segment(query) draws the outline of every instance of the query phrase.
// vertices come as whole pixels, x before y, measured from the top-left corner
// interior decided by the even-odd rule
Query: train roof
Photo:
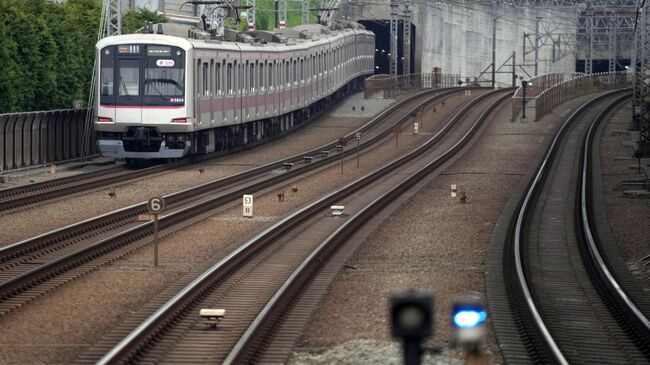
[[[285,51],[290,49],[301,50],[322,44],[328,43],[334,39],[342,38],[344,34],[360,32],[373,35],[358,23],[348,22],[341,22],[328,26],[317,24],[305,24],[294,27],[272,31],[260,31],[238,32],[227,29],[223,37],[215,38],[208,32],[185,24],[173,23],[167,23],[151,25],[140,30],[140,33],[108,37],[99,41],[96,46],[99,49],[112,44],[150,43],[177,46],[186,50],[193,48],[213,48],[249,51]]]

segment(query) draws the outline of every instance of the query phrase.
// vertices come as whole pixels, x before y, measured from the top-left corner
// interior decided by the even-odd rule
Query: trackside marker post
[[[165,204],[163,197],[153,197],[148,200],[147,206],[147,210],[152,214],[148,215],[142,215],[138,216],[138,220],[141,220],[141,218],[153,218],[154,224],[154,266],[157,267],[158,265],[158,249],[159,233],[159,222],[158,218],[160,213],[164,210]]]
[[[362,137],[362,133],[361,132],[357,132],[355,135],[355,137],[357,144],[356,146],[357,168],[359,168],[359,162],[360,160],[359,155],[360,141]]]
[[[243,195],[243,216],[246,217],[252,218],[253,216],[253,195]]]

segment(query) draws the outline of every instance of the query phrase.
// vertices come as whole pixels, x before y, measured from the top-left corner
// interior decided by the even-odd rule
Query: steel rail
[[[188,159],[169,164],[152,166],[136,170],[130,170],[119,167],[86,173],[36,184],[7,189],[0,191],[0,214],[3,214],[14,209],[81,192],[90,190],[117,183],[123,183],[126,179],[132,180],[153,174],[192,163],[194,161]]]
[[[584,139],[581,163],[581,170],[578,183],[579,191],[577,205],[579,206],[578,213],[580,225],[580,232],[586,244],[586,251],[587,261],[597,274],[591,279],[600,282],[607,289],[608,294],[619,307],[620,311],[629,315],[630,321],[637,330],[632,333],[642,339],[646,345],[650,344],[650,322],[647,318],[627,294],[609,269],[600,251],[596,236],[592,229],[593,206],[592,201],[592,178],[591,167],[593,143],[595,132],[602,120],[613,110],[625,100],[630,98],[630,95],[624,95],[613,102],[598,115],[590,126]]]
[[[259,352],[260,338],[267,335],[264,330],[272,321],[276,320],[287,306],[282,305],[296,300],[295,295],[306,285],[319,269],[323,267],[328,257],[354,233],[360,229],[368,220],[380,212],[387,205],[446,162],[470,141],[488,117],[501,103],[513,96],[509,93],[498,99],[483,112],[461,139],[441,155],[383,194],[347,220],[344,224],[319,244],[315,250],[292,273],[259,313],[221,364],[227,365],[240,363],[248,361],[247,357],[252,351]]]
[[[144,222],[116,234],[111,237],[98,241],[65,256],[29,270],[0,283],[0,300],[5,300],[51,278],[111,251],[118,249],[150,235],[153,231],[153,222]],[[270,179],[239,188],[232,191],[199,202],[160,217],[160,229],[168,228],[240,198],[244,193],[269,187],[299,175],[304,172],[300,169],[293,169],[285,173],[275,176]],[[71,234],[71,227],[65,227],[54,232],[47,233],[30,240],[20,242],[0,249],[0,263],[4,262],[52,244],[59,240],[69,238]],[[145,203],[140,203],[117,211],[117,216],[110,212],[100,216],[100,222],[113,221],[117,219],[124,219],[142,213],[146,210]],[[169,196],[172,202],[185,200],[189,198],[188,193],[197,190],[220,187],[227,181],[233,183],[241,180],[231,180],[227,178],[204,184],[196,188],[190,188],[183,191]],[[337,160],[340,155],[333,155],[302,167],[308,169],[315,169]],[[94,219],[90,219],[73,226],[75,232],[82,233],[94,228],[89,228],[98,222]],[[458,90],[450,90],[431,96],[427,94],[424,101],[418,103],[418,107],[453,93]],[[392,132],[390,127],[365,141],[364,148],[375,143]],[[408,112],[400,117],[393,125],[398,125],[411,116]],[[255,171],[259,171],[259,167],[235,176],[249,177]],[[354,153],[353,149],[342,152],[346,155]],[[265,166],[278,167],[281,163],[273,163]]]
[[[117,183],[123,183],[125,179],[132,180],[171,169],[202,162],[219,156],[208,155],[188,158],[162,165],[153,166],[133,171],[119,167],[86,173],[24,186],[0,190],[0,214],[18,208],[68,195],[82,191],[86,191]],[[405,104],[425,95],[453,90],[460,92],[460,88],[443,88],[428,90],[416,93],[398,102],[380,113],[353,133],[366,131],[388,114]],[[293,160],[290,158],[276,162],[280,165],[285,162],[291,162],[302,157],[294,156]],[[318,148],[333,148],[338,141],[333,141]],[[354,138],[354,134],[347,134],[344,138],[345,142]],[[306,153],[314,153],[321,150],[313,150]],[[322,112],[313,116],[314,118],[322,114]]]
[[[140,214],[146,213],[146,202],[141,202],[110,212],[56,229],[16,243],[0,248],[0,264],[40,248],[48,246],[60,240],[77,235],[83,232],[103,226],[108,222],[130,220]],[[163,196],[169,206],[179,202],[184,202],[197,195],[204,194],[225,186],[235,184],[250,178],[284,166],[284,163],[301,161],[306,156],[320,153],[320,151],[333,149],[340,141],[333,141],[308,151],[236,174],[188,188]],[[397,111],[403,106],[424,96],[431,94],[422,104],[427,104],[450,95],[461,90],[457,88],[440,90],[423,92],[404,99],[383,111],[358,129],[348,134],[344,138],[348,140],[353,138],[357,132],[365,132],[379,123],[389,115]],[[375,138],[364,140],[360,147],[365,148],[392,132],[389,128]],[[414,109],[405,114],[394,124],[403,123]],[[344,151],[345,155],[353,153],[352,151]]]
[[[149,339],[154,337],[153,333],[161,330],[164,325],[173,321],[174,316],[189,307],[196,298],[201,296],[205,289],[222,280],[231,270],[247,260],[256,252],[291,228],[326,208],[330,204],[351,194],[379,179],[395,168],[404,164],[423,152],[437,142],[455,123],[467,111],[483,100],[503,90],[490,92],[475,99],[453,116],[449,122],[436,134],[425,143],[406,155],[392,161],[380,168],[326,195],[306,206],[290,214],[244,243],[210,268],[194,280],[168,301],[130,333],[97,362],[97,364],[112,364],[128,362],[130,357]]]
[[[596,97],[584,104],[569,116],[558,130],[548,148],[542,161],[537,168],[537,172],[528,187],[516,214],[516,221],[514,228],[513,242],[516,279],[523,296],[527,311],[538,333],[541,337],[547,352],[549,352],[555,362],[559,364],[568,365],[568,362],[547,327],[536,305],[529,288],[526,276],[524,272],[524,266],[522,254],[522,249],[527,218],[532,202],[539,193],[540,189],[548,174],[554,157],[559,147],[559,142],[570,125],[588,108],[601,101],[613,95],[621,92],[621,90],[617,90]]]

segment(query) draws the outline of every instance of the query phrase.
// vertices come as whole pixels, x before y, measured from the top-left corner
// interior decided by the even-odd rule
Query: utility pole
[[[534,75],[538,77],[538,72],[539,52],[538,54],[539,48],[539,43],[540,37],[539,30],[539,26],[541,18],[542,17],[538,16],[536,17],[535,30],[535,43],[534,58],[535,56],[534,65]]]
[[[247,27],[248,31],[253,31],[257,28],[255,28],[256,14],[256,0],[246,0],[246,5],[251,6],[247,11],[247,21],[248,25]]]
[[[397,55],[398,49],[398,5],[397,0],[391,0],[390,5],[391,10],[390,15],[390,76],[397,76],[398,74]]]
[[[412,10],[413,8],[410,0],[406,0],[404,12],[403,27],[403,74],[406,75],[411,73],[411,61],[410,57],[411,49],[411,32]]]
[[[637,27],[637,31],[635,36],[639,37],[640,49],[637,50],[637,55],[640,59],[640,82],[636,84],[640,89],[639,95],[640,97],[640,127],[639,156],[646,157],[650,156],[650,34],[650,14],[648,14],[648,7],[646,6],[639,15],[639,23]]]
[[[104,31],[104,36],[121,35],[121,15],[120,0],[104,0],[105,12],[104,23],[103,27]]]
[[[587,3],[587,8],[585,13],[587,17],[586,22],[587,29],[587,33],[589,38],[589,42],[588,47],[585,58],[585,74],[592,74],[593,56],[593,40],[594,36],[593,27],[593,10],[591,7],[591,3],[589,0]]]
[[[492,5],[492,56],[491,79],[491,85],[492,89],[495,89],[496,65],[496,39],[497,21],[496,6],[496,2],[497,1],[493,0]]]
[[[518,86],[517,85],[517,74],[515,71],[516,67],[515,62],[515,51],[512,51],[512,87]]]
[[[287,13],[287,4],[288,0],[275,0],[275,13],[276,25],[276,29],[285,29],[286,27]]]
[[[302,6],[301,9],[301,24],[308,24],[309,22],[309,17],[310,1],[308,0],[305,0],[301,1]]]
[[[618,51],[618,46],[616,30],[616,17],[613,11],[609,18],[608,31],[609,41],[608,54],[609,58],[608,63],[608,71],[611,73],[616,71],[616,58]]]

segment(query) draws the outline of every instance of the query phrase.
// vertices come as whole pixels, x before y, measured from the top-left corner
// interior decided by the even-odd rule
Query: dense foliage
[[[122,17],[122,21],[121,25],[122,29],[122,34],[134,33],[137,30],[145,26],[146,22],[150,22],[154,24],[167,22],[168,18],[162,15],[160,15],[156,12],[142,8],[140,9],[136,9],[130,10],[124,13]]]
[[[0,0],[0,113],[71,108],[74,100],[81,100],[85,105],[94,61],[94,45],[97,39],[98,24],[101,12],[101,0],[68,0],[62,3],[43,0]]]

